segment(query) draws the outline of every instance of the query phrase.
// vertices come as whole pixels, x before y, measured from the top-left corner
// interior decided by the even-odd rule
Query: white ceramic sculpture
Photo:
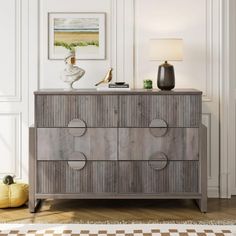
[[[72,51],[69,51],[64,60],[65,62],[66,67],[61,73],[61,77],[62,81],[66,83],[68,86],[69,87],[65,90],[73,90],[73,84],[84,76],[85,72],[86,71],[82,69],[75,65],[76,63],[75,51],[74,50],[70,50]]]

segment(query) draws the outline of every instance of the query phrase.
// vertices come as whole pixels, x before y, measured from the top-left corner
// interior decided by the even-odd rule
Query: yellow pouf
[[[26,184],[21,183],[17,183],[15,184],[8,185],[2,184],[0,184],[0,208],[4,208],[17,207],[21,206],[27,202],[28,200],[28,185]]]

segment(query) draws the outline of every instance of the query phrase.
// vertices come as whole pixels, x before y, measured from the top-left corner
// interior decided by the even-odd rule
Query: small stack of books
[[[131,90],[129,84],[128,84],[124,82],[117,82],[109,84],[107,87],[101,87],[97,88],[97,90],[101,90],[112,91],[118,91],[123,90],[121,91],[126,90]]]
[[[129,88],[129,84],[127,84],[124,82],[118,82],[110,84],[109,85],[108,87],[111,88],[123,88],[121,89],[125,88]]]

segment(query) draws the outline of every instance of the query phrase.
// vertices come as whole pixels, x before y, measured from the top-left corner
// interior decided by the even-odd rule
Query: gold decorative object
[[[112,74],[113,68],[110,68],[106,75],[105,75],[104,79],[95,85],[96,86],[97,86],[104,83],[105,85],[105,83],[109,83],[112,79]]]

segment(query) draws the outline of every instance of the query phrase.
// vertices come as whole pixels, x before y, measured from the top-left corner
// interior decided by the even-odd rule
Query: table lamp
[[[173,39],[169,38],[171,39],[151,39],[150,42],[150,60],[160,61],[164,61],[164,64],[159,65],[157,80],[157,85],[159,89],[164,90],[172,90],[175,86],[175,77],[174,68],[170,63],[169,65],[168,61],[182,61],[183,59],[183,40],[181,39]]]

